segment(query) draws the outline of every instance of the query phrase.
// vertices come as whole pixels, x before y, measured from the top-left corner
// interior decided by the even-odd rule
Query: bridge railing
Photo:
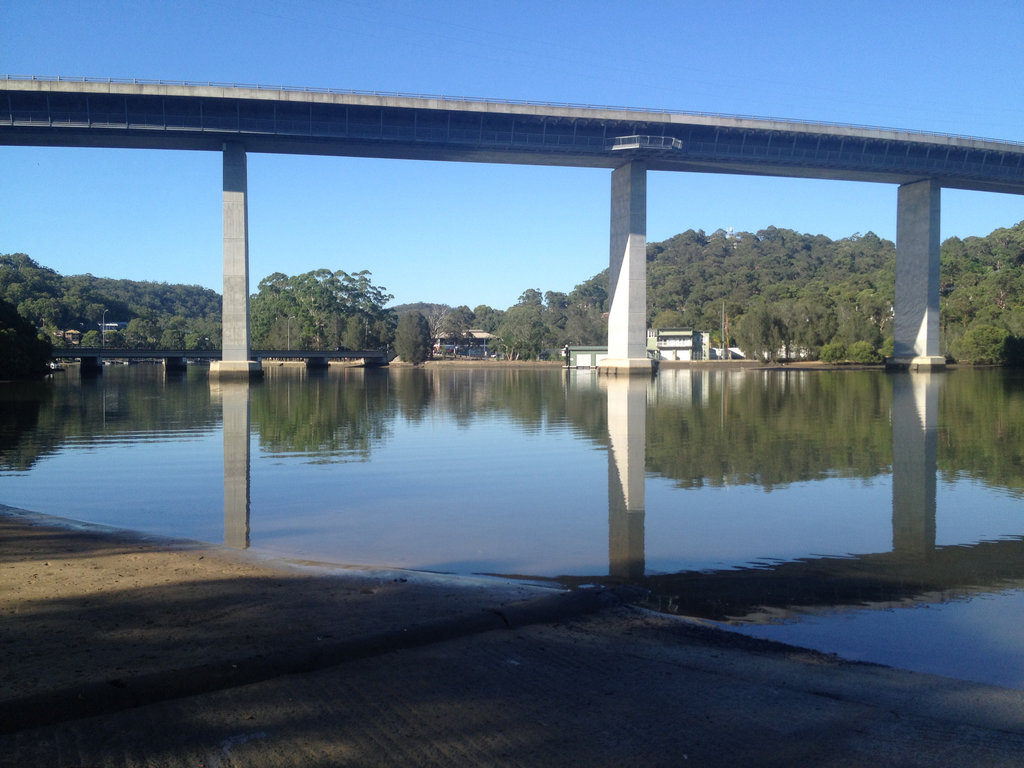
[[[610,150],[618,150],[644,148],[657,149],[679,150],[683,148],[683,143],[680,139],[668,136],[636,135],[616,137],[606,144]]]
[[[943,132],[795,118],[782,118],[759,115],[710,112],[662,108],[650,108],[520,99],[499,99],[488,97],[460,97],[442,94],[428,94],[317,87],[270,85],[207,81],[177,81],[160,79],[81,77],[3,74],[0,79],[8,81],[25,81],[197,87],[299,93],[315,93],[427,100],[457,103],[476,103],[551,107],[555,108],[659,114],[669,114],[720,119],[732,119],[813,127],[896,132],[903,134],[1000,143],[1014,145],[1024,145],[1024,141],[1009,140]]]

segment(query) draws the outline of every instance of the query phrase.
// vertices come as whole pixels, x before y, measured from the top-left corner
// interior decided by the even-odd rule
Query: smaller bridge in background
[[[95,374],[100,372],[105,360],[117,360],[127,362],[138,362],[146,360],[160,360],[167,370],[184,370],[190,361],[199,362],[221,361],[222,350],[168,350],[122,349],[102,347],[55,348],[53,355],[54,360],[81,360],[81,374]],[[389,362],[387,353],[382,350],[340,350],[253,350],[252,355],[259,360],[304,360],[308,369],[326,369],[332,360],[343,360],[347,361],[362,360],[365,367],[385,367]]]

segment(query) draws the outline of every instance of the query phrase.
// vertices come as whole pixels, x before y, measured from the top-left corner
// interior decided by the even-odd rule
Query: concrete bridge
[[[944,364],[939,348],[939,245],[940,195],[942,187],[1024,195],[1024,144],[990,139],[865,126],[663,110],[653,111],[584,105],[226,84],[103,79],[22,78],[0,77],[0,145],[137,148],[217,151],[223,153],[224,353],[214,370],[222,374],[252,374],[260,369],[249,346],[248,301],[247,153],[254,152],[595,167],[611,169],[609,359],[603,363],[607,371],[651,373],[646,353],[646,180],[648,171],[719,173],[863,181],[898,185],[894,366],[933,368]]]
[[[221,350],[165,350],[119,349],[107,347],[79,347],[54,350],[54,359],[80,359],[82,375],[94,375],[100,373],[105,360],[138,361],[160,359],[167,370],[184,370],[189,360],[198,361],[208,361],[212,366],[223,359]],[[281,360],[304,360],[307,368],[314,369],[327,368],[330,360],[362,360],[365,367],[385,367],[389,362],[386,352],[379,350],[250,350],[250,354],[257,363],[266,359]]]

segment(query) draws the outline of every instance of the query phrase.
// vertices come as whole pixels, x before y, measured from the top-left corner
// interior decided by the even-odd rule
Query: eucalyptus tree
[[[437,337],[457,341],[465,336],[468,330],[472,327],[475,317],[472,311],[465,304],[449,310],[439,321],[437,329]]]
[[[518,303],[507,310],[496,332],[501,340],[502,351],[507,360],[538,358],[545,346],[551,342],[552,336],[546,322],[546,312],[540,292],[535,289],[529,289],[521,295]]]
[[[276,272],[260,281],[257,293],[250,298],[250,310],[253,345],[269,347],[298,347],[326,349],[344,346],[351,348],[378,348],[391,343],[397,321],[393,311],[384,306],[394,297],[371,282],[369,271],[365,270],[352,274],[339,270],[318,269],[294,276]]]

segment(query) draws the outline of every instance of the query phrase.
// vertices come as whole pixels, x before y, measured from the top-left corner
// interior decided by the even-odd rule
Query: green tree
[[[1012,345],[1010,333],[1004,329],[986,325],[980,325],[969,328],[953,348],[958,360],[981,365],[1001,365],[1007,362],[1008,345]]]
[[[572,304],[567,311],[566,323],[560,343],[574,345],[602,345],[607,343],[607,320],[599,309],[595,306],[587,304]],[[556,346],[560,345],[556,341]]]
[[[425,361],[429,354],[431,339],[430,327],[426,318],[419,312],[413,311],[403,315],[398,322],[395,339],[395,348],[398,355],[403,361],[414,364],[419,364]]]
[[[842,362],[847,359],[847,350],[845,344],[838,342],[830,342],[822,346],[820,350],[820,360],[827,363],[833,363]]]
[[[542,305],[531,303],[520,303],[508,309],[497,331],[504,357],[509,360],[522,359],[533,359],[539,357],[549,336],[548,329],[544,321],[544,309]]]
[[[250,300],[252,337],[254,346],[272,348],[307,348],[326,349],[342,346],[354,349],[380,348],[392,342],[397,321],[396,313],[385,306],[393,297],[370,280],[371,272],[364,270],[351,274],[341,270],[333,271],[323,268],[292,276],[277,271],[260,281],[257,292]]]
[[[438,322],[437,333],[438,338],[450,339],[456,342],[464,337],[467,331],[471,329],[474,318],[473,312],[466,306],[463,305],[450,310],[443,315]]]
[[[159,342],[159,347],[166,350],[182,350],[186,349],[185,336],[181,330],[173,329],[166,329],[161,335]]]
[[[876,349],[867,341],[861,340],[853,343],[848,350],[848,356],[851,361],[861,364],[872,364],[881,362],[881,358]]]
[[[497,310],[487,305],[478,305],[473,311],[475,326],[479,329],[490,333],[494,333],[501,321],[504,314],[504,310]]]
[[[156,347],[157,335],[157,324],[147,318],[137,317],[129,321],[125,330],[125,342],[130,348],[145,349],[150,349]]]
[[[788,342],[787,329],[775,308],[764,302],[759,302],[751,306],[740,322],[736,335],[743,350],[748,356],[766,361],[777,359]]]
[[[683,313],[672,309],[666,309],[658,312],[651,321],[651,328],[674,328],[687,327],[685,324],[686,321]]]
[[[52,349],[50,342],[38,336],[32,323],[19,314],[13,304],[0,300],[0,379],[15,379],[40,377],[46,372]]]
[[[366,348],[367,344],[368,328],[366,319],[357,315],[349,316],[345,324],[345,329],[341,339],[341,345],[349,349],[357,350]]]
[[[543,295],[540,290],[531,288],[524,291],[517,300],[517,305],[528,305],[543,306]]]

